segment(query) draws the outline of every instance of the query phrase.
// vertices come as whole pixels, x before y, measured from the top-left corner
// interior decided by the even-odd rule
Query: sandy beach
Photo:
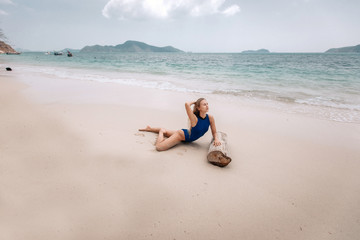
[[[157,135],[137,131],[147,125],[176,129],[186,128],[188,124],[183,102],[203,97],[197,94],[166,91],[107,83],[54,78],[44,74],[31,75],[15,71],[0,73],[0,239],[14,240],[27,239],[46,240],[95,239],[269,239],[330,239],[353,240],[360,236],[360,183],[359,179],[360,159],[360,124],[346,123],[318,119],[298,114],[289,114],[246,102],[239,102],[213,95],[205,95],[219,131],[227,132],[232,161],[226,168],[220,168],[207,163],[206,156],[211,137],[210,132],[193,144],[181,144],[166,152],[156,152],[154,145]]]

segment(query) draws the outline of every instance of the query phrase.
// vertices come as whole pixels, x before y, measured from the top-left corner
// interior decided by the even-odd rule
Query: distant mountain
[[[81,53],[86,52],[184,52],[171,46],[161,47],[152,46],[142,42],[134,41],[127,41],[123,44],[121,44],[114,46],[100,46],[102,45],[87,46],[81,49],[80,51]]]
[[[270,51],[266,49],[260,49],[258,50],[249,50],[243,51],[240,53],[270,53]]]
[[[325,53],[360,53],[360,43],[359,45],[346,47],[338,48],[332,48],[326,51]]]

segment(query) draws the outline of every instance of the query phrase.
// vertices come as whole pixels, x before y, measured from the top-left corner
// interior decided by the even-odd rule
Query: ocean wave
[[[243,97],[247,98],[258,99],[273,101],[278,101],[284,103],[295,103],[297,99],[293,97],[284,95],[282,95],[278,92],[274,92],[263,90],[215,90],[211,93],[221,95],[231,95],[239,97]]]
[[[92,81],[103,83],[116,83],[130,86],[134,86],[154,89],[175,91],[177,92],[200,93],[208,94],[212,91],[195,88],[189,88],[182,84],[176,84],[181,81],[177,80],[168,81],[170,80],[168,76],[158,77],[160,76],[156,75],[157,81],[151,74],[131,73],[111,72],[105,71],[101,72],[91,72],[91,70],[83,71],[80,69],[75,69],[47,67],[36,67],[22,66],[21,68],[23,72],[29,72],[50,75],[60,78],[65,79]]]
[[[274,92],[262,90],[215,90],[211,93],[221,95],[231,95],[241,97],[259,99],[274,101],[283,102],[281,103],[298,104],[316,106],[330,107],[332,108],[345,109],[349,110],[360,111],[360,105],[356,104],[348,103],[338,99],[327,97],[315,96],[305,93],[300,92],[292,93],[291,92],[285,93]]]
[[[332,108],[343,109],[345,109],[355,111],[360,111],[360,105],[342,102],[341,101],[330,98],[322,97],[312,97],[314,98],[302,99],[298,99],[294,102],[301,104],[316,106],[324,106]]]

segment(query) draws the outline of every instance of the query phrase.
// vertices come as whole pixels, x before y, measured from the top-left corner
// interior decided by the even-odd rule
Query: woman
[[[186,129],[178,130],[169,130],[161,128],[153,128],[148,126],[144,129],[139,129],[139,131],[145,131],[149,132],[160,133],[156,142],[156,151],[165,151],[181,142],[191,142],[196,140],[204,135],[208,131],[209,125],[214,139],[214,145],[217,146],[221,145],[221,144],[216,135],[216,130],[215,121],[212,115],[208,115],[207,113],[209,109],[208,102],[204,98],[200,98],[195,102],[186,102],[185,105],[186,111],[190,121],[190,130]],[[191,109],[191,105],[195,105],[193,109]]]

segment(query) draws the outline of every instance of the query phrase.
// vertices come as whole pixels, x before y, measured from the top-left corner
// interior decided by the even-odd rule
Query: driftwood
[[[208,161],[213,164],[220,167],[224,167],[228,165],[231,161],[231,159],[229,156],[229,152],[227,142],[227,137],[226,133],[221,132],[217,132],[217,137],[221,144],[220,146],[214,146],[214,139],[211,141],[207,157]]]

